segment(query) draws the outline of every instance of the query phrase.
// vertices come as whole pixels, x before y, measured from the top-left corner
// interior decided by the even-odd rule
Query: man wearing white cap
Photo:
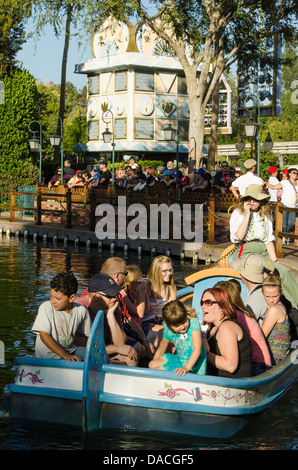
[[[244,162],[244,166],[246,169],[246,174],[242,175],[233,181],[229,189],[231,190],[234,196],[238,199],[239,195],[243,196],[247,187],[252,184],[257,184],[263,186],[264,183],[262,179],[255,174],[257,163],[255,159],[249,159]]]

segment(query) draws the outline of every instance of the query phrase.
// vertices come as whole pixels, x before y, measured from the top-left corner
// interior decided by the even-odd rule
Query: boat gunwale
[[[286,370],[296,365],[292,361],[291,357],[294,352],[297,358],[298,350],[298,345],[295,349],[291,350],[286,358],[277,365],[273,367],[266,372],[257,376],[241,378],[229,378],[206,375],[200,375],[189,373],[185,376],[178,377],[173,371],[163,371],[138,367],[131,367],[107,363],[103,363],[101,367],[103,373],[107,373],[137,377],[143,377],[148,379],[152,378],[172,380],[174,379],[185,383],[189,382],[195,384],[199,383],[232,388],[243,388],[245,389],[258,387],[266,385],[272,382],[282,376]],[[24,357],[15,358],[15,363],[21,366],[22,364],[26,365],[50,368],[59,368],[84,370],[84,362],[70,362],[66,360],[49,359],[30,357]]]

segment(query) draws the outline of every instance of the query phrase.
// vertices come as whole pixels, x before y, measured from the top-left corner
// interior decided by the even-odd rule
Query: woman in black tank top
[[[222,377],[250,377],[252,365],[252,352],[250,340],[248,334],[236,318],[236,313],[233,308],[228,293],[222,289],[217,287],[213,287],[204,291],[201,302],[204,322],[209,325],[207,336],[209,348],[207,352],[208,366],[207,370],[210,375],[216,375]]]

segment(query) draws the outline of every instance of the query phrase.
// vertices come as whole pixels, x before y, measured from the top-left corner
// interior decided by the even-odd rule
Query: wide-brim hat
[[[240,200],[242,200],[248,197],[251,197],[256,200],[261,201],[266,199],[270,199],[270,195],[266,194],[262,192],[262,188],[260,185],[256,184],[252,184],[248,186],[245,191],[245,194],[240,197]]]
[[[249,254],[243,259],[238,259],[233,262],[233,268],[241,274],[247,280],[256,284],[261,284],[266,276],[264,269],[269,269],[270,271],[274,271],[274,266],[273,262],[266,263],[269,260],[265,260],[258,256],[253,254]]]
[[[102,273],[100,273],[95,275],[90,279],[89,283],[88,290],[90,293],[99,292],[101,291],[111,296],[116,295],[122,290],[122,287],[116,284],[115,280],[110,276],[106,274]]]
[[[251,169],[252,167],[257,165],[257,163],[255,159],[249,159],[244,162],[244,167],[247,169]]]

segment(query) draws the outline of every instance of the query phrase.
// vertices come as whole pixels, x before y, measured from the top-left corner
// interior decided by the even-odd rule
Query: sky
[[[54,34],[53,29],[49,26],[44,29],[44,34],[38,40],[30,39],[25,43],[17,55],[16,59],[23,63],[23,67],[37,79],[39,79],[44,83],[54,82],[56,84],[61,84],[61,72],[62,58],[64,43],[64,38],[57,39]],[[91,46],[90,41],[86,41],[84,45],[78,49],[78,45],[76,39],[72,37],[70,42],[67,65],[67,75],[66,80],[72,82],[80,91],[87,83],[87,76],[84,74],[74,74],[75,65],[86,61],[92,59]]]

